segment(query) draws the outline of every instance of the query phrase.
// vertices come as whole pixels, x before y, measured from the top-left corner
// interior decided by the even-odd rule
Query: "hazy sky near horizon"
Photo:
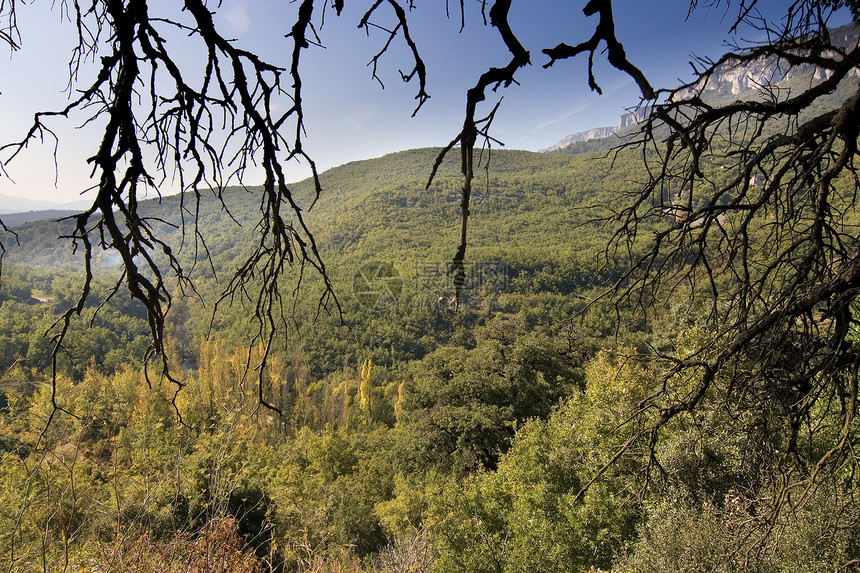
[[[461,129],[466,91],[489,66],[504,66],[510,57],[496,30],[483,24],[478,0],[466,0],[466,28],[460,32],[459,1],[448,0],[451,17],[447,19],[445,1],[418,2],[410,15],[412,34],[427,65],[429,99],[413,119],[417,85],[402,83],[398,69],[411,70],[406,45],[399,36],[378,66],[384,89],[372,77],[368,63],[387,38],[379,29],[368,35],[356,25],[371,2],[348,1],[340,18],[329,8],[322,23],[320,12],[313,17],[323,45],[303,51],[302,68],[306,132],[305,148],[322,170],[355,160],[366,159],[408,148],[445,146]],[[514,0],[509,21],[531,56],[532,65],[516,73],[520,84],[489,94],[483,108],[486,113],[504,96],[490,134],[511,149],[539,150],[550,146],[569,134],[599,126],[615,125],[625,109],[638,105],[639,93],[634,83],[599,57],[596,62],[597,80],[604,93],[600,96],[587,88],[586,56],[559,62],[549,69],[541,68],[548,58],[540,50],[564,42],[573,45],[591,37],[597,17],[586,18],[581,12],[586,0]],[[22,139],[38,110],[62,109],[68,101],[68,63],[76,32],[52,0],[36,0],[30,4],[16,4],[23,48],[13,53],[6,47],[0,48],[0,123],[3,143]],[[688,0],[615,0],[616,35],[624,43],[629,59],[640,68],[655,87],[671,87],[690,78],[692,55],[719,57],[736,7],[700,8],[687,18]],[[95,183],[86,160],[97,149],[101,125],[82,125],[88,115],[79,113],[68,118],[53,118],[48,122],[60,140],[56,144],[50,136],[22,151],[0,174],[0,193],[44,200],[73,201]],[[236,39],[237,45],[260,53],[272,62],[288,68],[292,40],[284,38],[295,18],[298,3],[269,0],[226,0],[212,5],[222,33]],[[175,0],[150,0],[150,15],[177,9]],[[293,181],[307,177],[307,167],[298,164],[289,166],[288,178]],[[94,65],[84,69],[73,89],[89,85]],[[786,5],[784,1],[760,0],[761,9],[779,11]],[[169,173],[161,189],[168,194],[179,190]],[[261,184],[259,173],[246,173],[245,184]],[[734,39],[754,40],[754,32],[747,30]]]

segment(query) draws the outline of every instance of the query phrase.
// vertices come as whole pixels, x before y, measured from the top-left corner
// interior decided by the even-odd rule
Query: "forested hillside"
[[[37,222],[17,227],[18,243],[7,246],[0,292],[0,432],[0,560],[9,570],[212,571],[616,571],[695,570],[704,562],[721,571],[804,571],[833,569],[857,556],[857,515],[851,475],[841,488],[812,490],[802,506],[771,521],[758,519],[775,489],[779,455],[791,435],[779,413],[745,408],[743,426],[719,399],[664,427],[656,450],[618,450],[631,435],[619,429],[653,389],[665,384],[647,356],[679,356],[710,334],[700,326],[701,309],[684,296],[651,303],[652,322],[598,298],[622,274],[627,254],[606,250],[613,228],[604,222],[642,179],[637,153],[547,154],[493,150],[472,207],[469,284],[457,308],[448,303],[453,288],[445,270],[455,241],[459,205],[457,165],[448,161],[428,190],[424,188],[435,150],[413,150],[335,168],[321,175],[325,193],[315,201],[309,181],[296,188],[341,303],[318,307],[319,277],[307,272],[265,370],[254,371],[264,350],[249,314],[253,295],[219,301],[225,283],[253,245],[256,204],[245,189],[224,191],[225,210],[214,196],[202,196],[195,231],[193,206],[168,196],[141,204],[139,212],[157,223],[194,282],[176,295],[167,322],[170,359],[181,387],[140,364],[149,340],[145,312],[122,292],[100,305],[121,278],[111,251],[98,252],[92,300],[63,343],[55,394],[50,383],[52,323],[79,295],[82,259],[55,237],[68,233],[67,222]],[[823,411],[819,427],[801,431],[802,448],[821,449],[838,429],[838,417]],[[771,527],[780,527],[780,543],[761,547],[759,542]],[[691,379],[669,380],[670,391],[684,393]]]
[[[72,232],[69,221],[40,221],[14,228],[17,238],[4,257],[0,337],[3,393],[4,505],[4,560],[17,567],[46,560],[58,566],[70,555],[75,565],[103,559],[153,559],[166,550],[193,559],[188,541],[226,519],[235,519],[243,550],[253,548],[259,562],[290,568],[330,560],[367,566],[382,559],[422,559],[428,566],[440,540],[431,540],[433,491],[498,466],[520,423],[549,417],[558,401],[583,390],[584,366],[616,324],[599,313],[583,321],[577,314],[617,271],[605,253],[607,233],[595,219],[604,213],[595,206],[630,184],[608,177],[609,160],[600,155],[578,156],[493,151],[474,213],[473,257],[467,295],[457,310],[447,303],[453,289],[445,265],[454,242],[458,203],[456,165],[445,163],[431,188],[424,188],[435,150],[415,150],[339,167],[322,175],[326,192],[314,203],[310,186],[298,187],[322,254],[329,267],[343,312],[317,308],[318,278],[308,275],[300,287],[286,337],[273,354],[263,380],[247,370],[259,357],[246,299],[222,300],[214,322],[212,313],[229,276],[253,243],[255,206],[243,188],[224,192],[226,211],[213,195],[200,198],[199,243],[187,211],[184,231],[177,197],[149,200],[140,210],[159,225],[193,278],[195,290],[178,297],[168,319],[172,361],[181,366],[182,390],[150,373],[149,388],[140,367],[148,340],[144,311],[121,294],[100,306],[120,276],[111,251],[98,252],[89,310],[74,325],[58,358],[59,395],[50,396],[51,324],[76,298],[81,281],[81,257],[56,237]],[[257,384],[264,399],[281,413],[260,406]],[[28,478],[34,487],[23,492],[16,486]],[[48,426],[52,399],[60,409]],[[412,554],[394,557],[412,543]]]
[[[14,56],[2,75],[4,136],[0,143],[0,178],[45,200],[82,190],[91,197],[70,218],[0,218],[0,568],[7,571],[268,572],[575,572],[848,572],[860,569],[860,40],[860,0],[688,1],[673,9],[621,1],[439,3],[427,12],[412,1],[162,2],[142,0],[42,3],[0,0],[0,46]],[[610,139],[593,130],[556,154],[501,150],[500,138],[525,143],[565,125],[588,129],[616,105],[632,105]],[[324,169],[355,157],[426,145],[439,145]],[[671,60],[700,48],[679,80]],[[408,134],[403,121],[411,114],[423,126]],[[50,171],[66,180],[49,195]],[[300,171],[310,179],[287,184]]]
[[[308,181],[297,192],[308,209],[307,218],[331,273],[344,314],[340,317],[333,305],[318,317],[316,277],[307,276],[295,303],[296,342],[308,345],[308,353],[356,337],[373,337],[328,360],[312,360],[313,371],[324,375],[341,369],[345,358],[354,365],[369,356],[383,361],[383,350],[402,360],[420,359],[434,344],[426,342],[416,349],[417,340],[400,340],[399,326],[384,323],[410,317],[422,321],[417,329],[431,338],[436,328],[426,321],[447,321],[459,315],[437,300],[453,293],[446,265],[455,241],[459,204],[455,166],[448,162],[430,189],[424,189],[434,150],[415,150],[339,167],[322,175],[326,191],[315,203]],[[472,249],[475,288],[465,306],[471,311],[485,310],[510,315],[524,312],[547,328],[562,329],[590,291],[604,287],[618,269],[606,257],[607,232],[597,219],[606,214],[607,199],[633,184],[634,165],[629,157],[627,182],[614,179],[625,171],[624,161],[616,161],[611,179],[608,172],[610,160],[600,155],[574,156],[493,150],[486,179],[473,209]],[[192,212],[185,212],[184,230],[177,197],[149,200],[142,208],[166,236],[193,279],[196,290],[177,302],[188,328],[196,346],[209,334],[238,343],[248,334],[246,300],[224,301],[214,324],[209,324],[213,308],[224,288],[224,283],[253,246],[256,206],[244,189],[232,188],[224,192],[226,210],[213,195],[202,197],[197,224],[201,240],[195,241]],[[71,221],[44,221],[16,228],[19,244],[12,244],[4,259],[7,296],[37,312],[59,309],[75,295],[74,270],[82,264],[80,249],[76,254],[58,236],[71,233]],[[400,282],[396,295],[379,301],[365,301],[353,291],[364,266],[378,263],[389,264]],[[116,257],[109,251],[98,252],[96,271],[105,289],[116,279]],[[29,356],[26,348],[20,346],[5,356]],[[354,327],[356,323],[374,322],[375,328]],[[85,365],[89,356],[81,355],[74,362]],[[111,313],[110,303],[99,314]],[[141,358],[129,352],[129,361]],[[334,341],[330,329],[338,331]],[[32,366],[47,368],[44,362]]]

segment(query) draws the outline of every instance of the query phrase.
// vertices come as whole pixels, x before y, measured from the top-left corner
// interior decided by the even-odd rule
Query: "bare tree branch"
[[[619,226],[611,247],[630,254],[631,264],[616,286],[618,306],[630,306],[650,315],[659,311],[659,303],[680,296],[703,300],[709,309],[702,326],[710,333],[680,358],[654,357],[664,364],[663,389],[639,404],[636,439],[648,444],[653,456],[662,429],[683,413],[697,411],[703,402],[721,398],[725,409],[735,412],[769,409],[779,414],[776,423],[784,430],[780,465],[788,490],[816,485],[842,463],[851,463],[852,450],[860,443],[854,427],[857,400],[849,399],[856,384],[860,348],[852,332],[857,320],[857,297],[860,292],[860,245],[856,215],[859,182],[856,161],[860,131],[859,47],[833,45],[826,27],[830,12],[815,10],[814,2],[797,2],[779,28],[771,28],[752,10],[756,2],[742,4],[741,18],[768,32],[769,42],[733,51],[714,62],[702,61],[695,82],[659,93],[666,100],[655,107],[635,138],[621,146],[641,151],[649,178],[641,188],[622,199],[624,205],[611,217]],[[713,100],[708,91],[727,70],[752,66],[763,70],[757,96],[723,103]],[[841,416],[844,427],[827,453],[803,448],[800,429],[814,426],[830,416]],[[804,81],[806,87],[790,89],[779,84],[789,69]],[[695,382],[682,396],[669,391],[678,376]]]
[[[318,193],[321,189],[316,168],[302,148],[303,122],[299,52],[307,47],[313,0],[303,0],[290,35],[294,44],[290,73],[294,85],[288,94],[280,85],[285,70],[233,45],[216,31],[212,15],[202,0],[188,0],[183,7],[191,22],[151,16],[146,0],[94,2],[84,7],[77,0],[64,5],[78,32],[78,43],[70,61],[70,83],[76,79],[82,62],[96,53],[102,54],[97,78],[62,110],[37,113],[29,131],[21,141],[3,146],[11,161],[32,140],[52,133],[45,123],[50,118],[88,111],[88,122],[105,121],[104,135],[97,153],[89,160],[100,180],[93,206],[76,217],[72,243],[82,247],[87,269],[79,301],[66,311],[55,326],[54,365],[73,316],[81,315],[92,280],[91,262],[95,247],[116,250],[122,261],[127,290],[146,308],[151,337],[146,363],[158,357],[160,373],[182,387],[170,373],[165,344],[165,317],[172,303],[167,278],[171,276],[183,293],[194,286],[175,253],[155,232],[153,223],[138,212],[138,199],[145,188],[157,189],[158,183],[150,173],[143,142],[156,151],[154,166],[164,178],[171,167],[179,173],[183,237],[188,214],[193,228],[194,250],[209,254],[202,234],[196,223],[203,187],[212,187],[217,197],[232,177],[241,178],[249,164],[260,165],[265,175],[258,246],[228,286],[224,297],[251,287],[258,289],[254,316],[258,326],[257,336],[270,346],[277,329],[285,324],[282,298],[278,285],[289,265],[309,266],[324,278],[320,305],[336,300],[314,238],[285,182],[283,162],[302,157],[310,164]],[[199,84],[193,87],[164,40],[167,28],[189,33],[206,51],[206,64]],[[276,115],[274,100],[283,96],[292,101],[286,112]],[[288,142],[282,134],[288,120],[294,127],[294,139]],[[139,98],[138,91],[142,85],[149,98]],[[261,381],[268,353],[259,368]],[[110,30],[110,38],[102,37],[102,30]]]
[[[546,68],[551,67],[557,60],[575,57],[581,53],[589,52],[588,69],[588,84],[593,91],[603,94],[596,81],[593,71],[594,55],[601,42],[605,42],[609,62],[617,69],[628,74],[637,83],[644,99],[649,100],[654,99],[655,95],[654,91],[642,72],[628,61],[623,45],[616,38],[614,21],[611,0],[590,0],[583,9],[585,16],[599,15],[599,20],[593,36],[588,40],[573,47],[563,43],[553,48],[544,49],[543,53],[550,57],[550,61],[542,66]]]
[[[486,99],[486,89],[492,86],[494,91],[503,85],[507,87],[516,82],[514,75],[518,69],[530,64],[530,53],[523,47],[511,28],[507,18],[511,4],[511,0],[496,0],[490,10],[490,24],[497,29],[512,57],[506,66],[501,68],[492,67],[482,74],[475,86],[469,89],[467,93],[465,118],[462,130],[438,155],[427,186],[431,185],[435,172],[447,153],[459,141],[461,145],[461,169],[464,179],[461,195],[461,217],[459,243],[448,272],[454,277],[455,292],[452,300],[456,306],[459,302],[465,279],[464,261],[467,244],[468,221],[474,168],[474,150],[479,136],[483,137],[484,142],[489,143],[488,129],[491,123],[498,105],[493,110],[488,116],[482,119],[476,119],[477,105]]]
[[[426,90],[427,79],[426,74],[426,67],[421,57],[417,46],[411,36],[406,13],[400,2],[393,0],[384,0],[394,11],[397,21],[396,26],[390,30],[370,21],[372,16],[383,2],[383,0],[377,0],[365,13],[358,24],[358,28],[364,28],[369,36],[371,27],[380,29],[387,33],[388,37],[384,45],[373,57],[368,65],[372,67],[372,77],[379,82],[380,86],[385,87],[377,72],[380,59],[389,49],[398,32],[402,30],[402,35],[410,50],[414,65],[413,69],[407,73],[400,71],[401,79],[408,84],[416,76],[420,85],[415,99],[419,101],[412,115],[414,117],[419,111],[423,105],[430,97]],[[413,9],[413,2],[409,0],[409,9]]]

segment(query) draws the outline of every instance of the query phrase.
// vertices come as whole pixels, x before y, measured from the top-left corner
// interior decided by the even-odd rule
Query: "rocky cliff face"
[[[599,127],[576,133],[568,136],[549,148],[542,150],[544,152],[556,151],[577,143],[598,139],[602,139],[621,134],[627,130],[635,127],[642,122],[649,112],[650,108],[640,108],[632,112],[623,114],[620,118],[616,126]]]
[[[616,132],[616,127],[609,126],[607,127],[599,127],[576,133],[570,135],[561,140],[556,144],[548,148],[540,151],[546,152],[553,151],[564,148],[579,142],[587,141],[606,138],[611,136]]]
[[[676,97],[687,97],[698,91],[703,99],[717,103],[747,97],[752,97],[761,92],[763,87],[778,84],[787,84],[793,81],[819,81],[829,76],[829,71],[807,65],[790,67],[774,58],[761,58],[754,63],[741,66],[736,62],[727,62],[706,82],[702,82],[693,88],[678,93]],[[599,139],[621,134],[625,131],[634,129],[645,117],[650,110],[644,108],[622,115],[615,127],[594,128],[567,136],[556,144],[542,151],[554,151],[563,149],[575,143]],[[833,44],[847,52],[857,48],[860,37],[860,28],[852,24],[835,29],[830,32]],[[849,77],[860,78],[860,70],[856,67],[850,72]],[[822,54],[831,57],[836,54]]]
[[[811,65],[789,66],[774,56],[741,65],[736,61],[725,62],[707,82],[702,81],[695,87],[678,94],[679,97],[686,97],[698,91],[703,99],[717,101],[724,99],[730,100],[747,97],[753,97],[769,86],[789,83],[796,80],[819,81],[828,77],[831,72]],[[852,24],[835,29],[830,32],[833,44],[847,53],[857,48],[860,28]],[[860,71],[856,67],[849,73],[849,77],[860,77]],[[824,52],[823,57],[838,57],[835,52]]]

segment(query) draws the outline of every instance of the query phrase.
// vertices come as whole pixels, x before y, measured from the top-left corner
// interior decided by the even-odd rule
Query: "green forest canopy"
[[[764,571],[847,570],[857,564],[857,386],[856,297],[860,283],[856,218],[858,112],[857,43],[840,44],[826,25],[829,12],[846,2],[800,1],[776,24],[759,19],[754,2],[741,2],[738,22],[771,32],[770,42],[734,49],[718,62],[700,61],[696,82],[655,92],[615,43],[610,2],[591,0],[585,10],[600,19],[592,42],[548,51],[551,59],[591,52],[604,40],[611,63],[631,75],[655,106],[637,131],[610,155],[495,153],[483,190],[472,160],[479,134],[489,135],[468,106],[457,161],[442,161],[428,189],[421,191],[436,153],[418,150],[334,170],[288,191],[279,179],[272,118],[243,107],[270,176],[261,188],[218,190],[213,201],[198,195],[197,177],[182,198],[138,205],[135,187],[146,178],[134,138],[107,139],[96,160],[103,178],[94,209],[63,223],[36,223],[20,230],[30,260],[18,261],[8,245],[0,317],[4,324],[3,427],[4,557],[13,568],[121,567],[127,560],[199,563],[215,540],[233,569],[398,568],[408,562],[439,570],[759,570]],[[93,95],[128,103],[138,64],[169,61],[141,4],[96,3],[84,16],[114,31]],[[332,320],[315,317],[320,305],[362,275],[362,262],[382,252],[401,278],[429,263],[446,266],[424,290],[380,308],[342,297]],[[724,70],[763,66],[776,75],[752,97],[717,101],[704,96]],[[482,76],[467,102],[477,103],[486,87],[511,81],[524,59],[500,1],[489,4],[489,19],[512,52],[511,64]],[[277,72],[222,41],[203,5],[186,4],[199,34],[224,61],[243,61],[266,77]],[[474,262],[507,265],[509,284],[487,283],[470,298],[452,278],[466,274],[466,238]],[[293,291],[297,279],[282,265],[293,257],[308,272],[303,289],[322,294],[284,310],[279,293]],[[71,236],[83,251],[76,270],[47,271],[32,263],[69,260],[52,239]],[[338,189],[290,227],[279,208],[314,201],[320,188]],[[136,134],[131,107],[104,108],[117,134]],[[303,1],[293,33],[298,55],[302,48],[313,2]],[[263,221],[228,235],[229,218],[255,222],[261,211],[238,198],[260,196]],[[153,118],[195,122],[192,104]],[[99,252],[101,237],[119,255],[120,267]],[[160,357],[160,369],[139,368],[139,357]],[[452,218],[462,219],[461,233],[444,236]],[[293,325],[300,337],[285,345],[284,327]],[[436,296],[454,286],[453,308]],[[133,158],[117,178],[123,153]],[[189,224],[171,225],[179,212]]]

